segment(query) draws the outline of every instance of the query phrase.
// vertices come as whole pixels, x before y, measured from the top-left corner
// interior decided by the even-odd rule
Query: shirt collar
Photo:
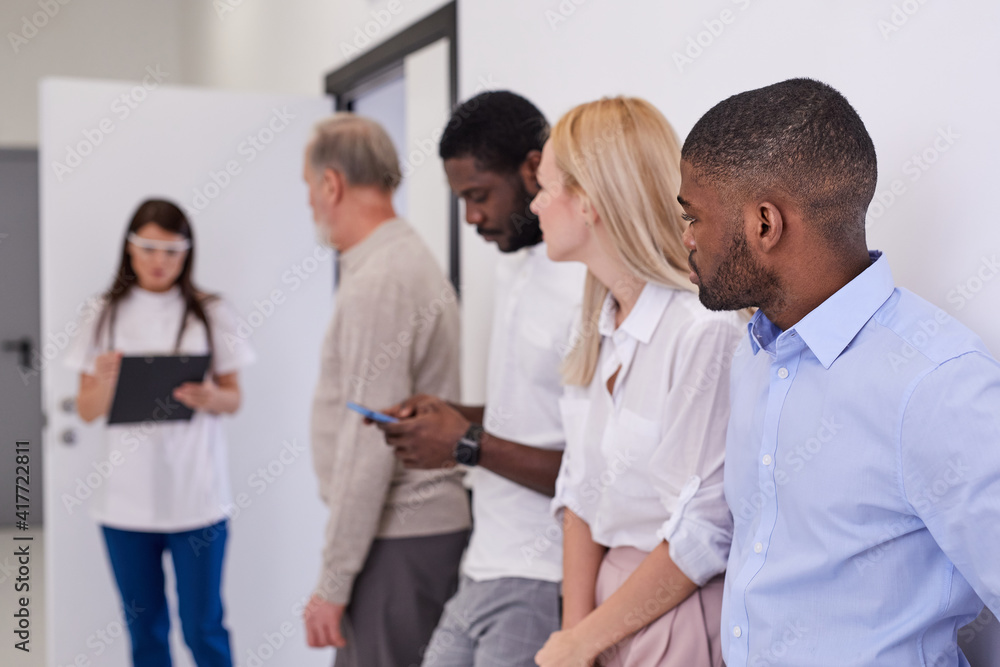
[[[361,241],[347,250],[340,253],[339,258],[340,269],[342,273],[350,273],[359,266],[380,247],[407,229],[407,223],[402,219],[397,217],[385,221],[377,226]]]
[[[879,250],[868,251],[872,262],[870,266],[794,325],[789,331],[795,331],[827,370],[857,335],[864,326],[893,293],[895,285],[887,259]],[[747,326],[754,355],[762,348],[767,349],[780,336],[784,334],[759,310]]]
[[[635,305],[617,331],[623,332],[644,344],[648,344],[667,306],[673,297],[675,289],[646,282]],[[601,335],[611,337],[616,333],[615,322],[615,315],[617,311],[617,304],[609,290],[604,302],[598,323],[598,330]]]

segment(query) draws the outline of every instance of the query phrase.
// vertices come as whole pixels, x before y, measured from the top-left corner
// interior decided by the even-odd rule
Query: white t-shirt
[[[224,432],[220,416],[196,411],[191,420],[107,425],[106,452],[101,462],[110,473],[90,498],[90,512],[98,523],[119,529],[164,532],[186,531],[215,523],[225,518],[224,507],[231,501]],[[173,353],[185,305],[178,286],[160,294],[134,287],[118,304],[114,330],[114,349],[128,355]],[[236,334],[237,316],[234,310],[219,298],[204,306],[213,331],[212,375],[224,375],[238,370],[255,360],[247,341]],[[100,318],[96,317],[82,326],[64,360],[66,365],[83,373],[94,374],[96,357],[109,349],[109,326],[102,326],[100,340],[95,342],[95,330]],[[205,328],[200,319],[190,313],[178,351],[191,354],[206,354],[209,349]]]
[[[729,370],[736,347],[747,333],[737,314],[707,311],[695,293],[647,283],[630,313],[619,327],[615,328],[616,303],[608,294],[597,326],[602,337],[598,366],[589,387],[569,386],[561,403],[568,441],[552,507],[558,512],[567,506],[588,524],[594,541],[608,547],[630,546],[647,552],[667,540],[672,560],[687,577],[700,586],[725,569],[729,552],[733,525],[723,488],[723,468],[729,408]],[[606,384],[618,370],[611,394]]]
[[[547,256],[544,243],[502,257],[497,270],[495,311],[490,345],[484,429],[499,438],[543,449],[562,450],[566,444],[559,402],[563,392],[559,370],[582,300],[586,270],[584,264],[552,262]],[[562,579],[562,528],[549,512],[550,498],[483,468],[471,468],[467,479],[472,488],[474,528],[462,569],[465,575],[476,581],[515,577],[557,582]]]

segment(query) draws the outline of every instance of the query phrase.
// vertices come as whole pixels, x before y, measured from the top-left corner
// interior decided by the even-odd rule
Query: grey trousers
[[[534,657],[551,634],[560,628],[560,583],[520,578],[506,578],[477,582],[463,576],[458,592],[446,605],[444,614],[424,655],[423,667],[535,667]]]
[[[375,539],[363,568],[354,583],[351,600],[344,616],[343,629],[347,647],[336,652],[334,667],[418,667],[424,650],[441,615],[444,605],[457,588],[459,564],[469,536],[469,531],[409,538]]]

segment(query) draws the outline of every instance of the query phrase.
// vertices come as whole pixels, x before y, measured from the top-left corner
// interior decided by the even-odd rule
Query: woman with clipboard
[[[138,667],[170,665],[168,608],[164,588],[163,551],[170,550],[177,582],[179,614],[185,640],[199,667],[232,666],[228,632],[223,622],[221,579],[227,528],[224,507],[230,502],[225,443],[220,415],[234,413],[241,404],[237,370],[253,361],[253,351],[236,332],[237,316],[223,300],[193,287],[194,238],[185,214],[170,201],[147,200],[138,207],[128,228],[115,281],[103,295],[101,306],[86,318],[65,362],[81,372],[77,409],[85,422],[109,415],[123,355],[211,355],[210,370],[204,382],[187,382],[162,397],[160,414],[170,415],[170,406],[184,405],[195,411],[190,419],[107,424],[108,460],[114,467],[92,499],[91,513],[102,527],[113,572],[126,611],[131,642],[133,664]]]

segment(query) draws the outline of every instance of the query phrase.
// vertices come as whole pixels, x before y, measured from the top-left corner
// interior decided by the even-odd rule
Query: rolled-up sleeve
[[[743,334],[738,322],[730,315],[712,315],[689,329],[678,348],[678,359],[674,369],[674,381],[666,397],[663,414],[669,416],[659,447],[651,464],[663,472],[657,481],[661,498],[670,515],[656,535],[668,542],[671,559],[687,577],[700,586],[725,570],[732,539],[733,521],[724,496],[723,473],[726,434],[729,412],[729,371],[735,350]]]
[[[562,520],[563,511],[566,507],[582,518],[586,519],[586,512],[582,502],[582,484],[586,476],[586,455],[584,438],[589,402],[575,387],[569,387],[559,402],[566,442],[559,473],[556,480],[554,497],[551,503],[551,510],[557,519]]]

